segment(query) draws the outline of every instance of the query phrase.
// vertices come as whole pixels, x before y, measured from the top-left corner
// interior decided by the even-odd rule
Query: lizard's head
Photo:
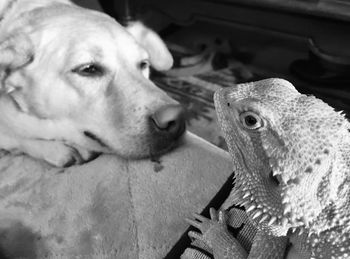
[[[314,97],[301,94],[287,81],[280,79],[268,79],[256,82],[237,85],[217,91],[214,98],[219,121],[231,154],[236,172],[236,187],[231,194],[232,201],[244,205],[249,215],[259,221],[281,228],[285,231],[290,227],[307,226],[319,215],[325,206],[337,194],[332,194],[330,189],[335,176],[331,172],[335,155],[335,147],[347,133],[349,126],[348,121],[339,113],[322,101]]]

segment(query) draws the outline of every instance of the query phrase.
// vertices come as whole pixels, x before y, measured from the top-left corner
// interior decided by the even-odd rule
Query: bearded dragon
[[[233,160],[236,175],[235,184],[226,202],[226,208],[233,204],[244,206],[249,219],[258,230],[250,251],[245,251],[237,240],[230,235],[226,227],[224,211],[210,210],[211,220],[195,213],[194,219],[188,219],[189,223],[200,230],[200,232],[189,231],[189,237],[203,241],[211,248],[216,259],[225,258],[350,258],[350,124],[342,112],[337,112],[330,106],[319,99],[299,93],[290,82],[281,79],[268,79],[260,81],[236,85],[218,90],[214,96],[214,100],[219,122]],[[291,249],[286,249],[288,243]]]

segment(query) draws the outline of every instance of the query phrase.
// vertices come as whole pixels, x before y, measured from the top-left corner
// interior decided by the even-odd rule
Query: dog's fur
[[[158,70],[171,68],[172,58],[165,45],[157,35],[138,22],[126,28],[118,24],[115,20],[103,13],[82,8],[75,5],[67,0],[2,0],[0,4],[0,81],[0,148],[12,152],[23,152],[57,166],[64,166],[89,160],[95,152],[113,153],[129,158],[136,158],[163,153],[173,145],[181,133],[174,136],[152,129],[149,117],[164,106],[179,105],[155,86],[149,79],[149,64]]]

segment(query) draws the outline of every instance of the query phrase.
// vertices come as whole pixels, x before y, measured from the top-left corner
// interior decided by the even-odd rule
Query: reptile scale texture
[[[229,234],[226,225],[225,212],[210,209],[211,220],[196,214],[195,219],[187,221],[201,231],[188,233],[191,237],[205,242],[212,250],[214,258],[333,258],[340,259],[350,257],[350,124],[341,112],[336,111],[320,99],[299,93],[289,81],[273,78],[250,83],[240,84],[221,89],[215,93],[214,100],[219,122],[232,157],[235,174],[235,184],[223,208],[229,209],[233,204],[244,206],[249,219],[257,229],[250,251],[245,251],[238,241]]]

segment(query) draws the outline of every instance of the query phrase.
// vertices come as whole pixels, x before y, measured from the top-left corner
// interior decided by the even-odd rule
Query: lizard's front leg
[[[238,241],[233,237],[232,237],[227,228],[224,212],[220,211],[218,214],[214,209],[210,208],[210,215],[211,219],[208,219],[198,214],[194,214],[195,220],[187,219],[190,224],[200,230],[202,234],[193,231],[189,232],[189,236],[204,242],[213,250],[214,259],[227,259],[231,258],[238,259],[254,258],[255,259],[259,258],[264,259],[283,259],[288,241],[287,236],[276,237],[278,236],[273,236],[262,230],[259,230],[254,238],[252,246],[249,255],[247,253]]]
[[[201,231],[201,234],[197,232],[191,231],[189,232],[189,236],[196,239],[200,240],[204,242],[213,250],[213,254],[215,259],[229,259],[233,258],[238,259],[247,259],[247,253],[241,245],[228,231],[226,223],[225,218],[224,212],[221,211],[217,212],[212,208],[210,210],[210,215],[211,219],[208,219],[198,214],[194,214],[195,220],[191,219],[186,219],[187,222]]]

